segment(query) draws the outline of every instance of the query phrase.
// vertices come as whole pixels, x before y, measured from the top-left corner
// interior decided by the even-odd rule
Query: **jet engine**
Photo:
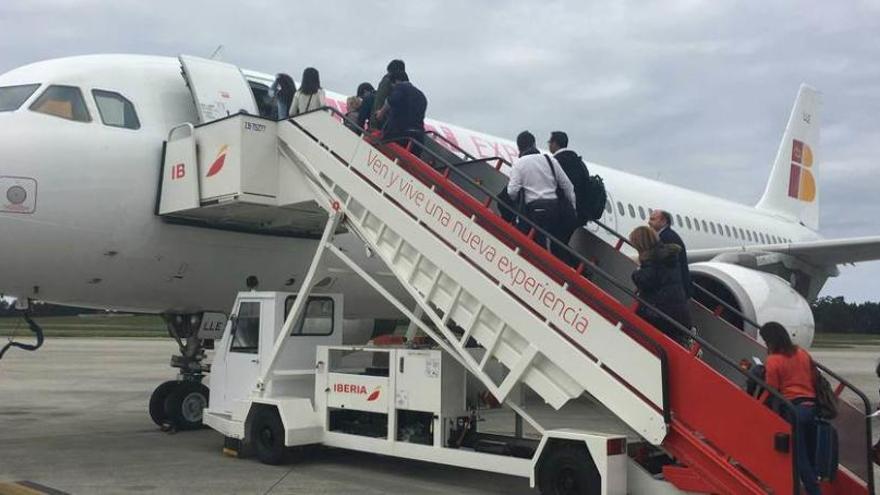
[[[787,328],[794,344],[808,349],[813,340],[815,325],[811,309],[807,301],[785,280],[775,275],[745,267],[723,262],[711,261],[691,264],[690,269],[693,282],[699,285],[735,308],[748,319],[762,325],[769,322],[777,322]],[[744,323],[742,318],[729,311],[723,311],[722,316],[734,325],[760,340],[754,327]],[[709,308],[715,308],[719,304],[697,289],[695,298]]]

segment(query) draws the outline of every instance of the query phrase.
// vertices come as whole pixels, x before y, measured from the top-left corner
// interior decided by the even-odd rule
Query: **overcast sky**
[[[752,205],[761,195],[799,84],[804,81],[823,91],[822,143],[818,154],[822,234],[831,237],[880,235],[880,170],[877,163],[880,134],[880,2],[781,1],[777,2],[670,1],[646,2],[491,2],[447,0],[332,2],[285,1],[174,1],[2,0],[0,8],[0,72],[37,60],[89,53],[189,54],[208,57],[222,43],[222,59],[248,69],[290,73],[297,78],[305,66],[319,67],[324,87],[350,94],[363,79],[377,82],[390,58],[404,58],[411,79],[429,95],[429,116],[507,138],[528,127],[540,137],[557,128],[568,131],[572,146],[588,160]],[[842,276],[827,283],[824,295],[845,295],[849,301],[879,300],[880,261],[842,269]]]

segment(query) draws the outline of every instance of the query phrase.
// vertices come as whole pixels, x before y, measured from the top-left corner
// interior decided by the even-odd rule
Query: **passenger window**
[[[606,201],[605,207],[606,213],[611,214],[612,212],[612,207],[610,201]]]
[[[624,206],[623,205],[619,200],[617,203],[619,215],[624,216],[625,214]]]
[[[334,303],[332,298],[326,297],[310,297],[301,320],[296,324],[291,332],[291,336],[326,336],[332,334],[334,321]],[[296,300],[296,296],[289,296],[285,302],[285,318],[286,318]]]
[[[732,232],[733,230],[733,236],[735,239],[739,239],[739,235],[736,227],[733,227]]]
[[[694,218],[693,220],[696,231],[700,231],[700,222],[698,219]]]
[[[766,244],[766,241],[763,233],[759,233],[760,242],[763,244]]]
[[[727,237],[731,237],[731,232],[729,226],[725,225],[724,226],[725,233]]]
[[[0,112],[4,112],[17,110],[36,90],[39,86],[39,84],[29,84],[25,85],[9,86],[0,88]]]
[[[707,224],[705,220],[701,220],[702,225],[703,229],[704,232],[708,233],[709,231]]]
[[[628,204],[628,210],[631,217],[634,218],[636,217],[635,211],[632,205],[633,204]]]
[[[642,206],[639,206],[638,209],[640,218],[643,220],[647,219],[646,218],[645,211]]]
[[[125,128],[134,130],[140,128],[140,123],[133,104],[129,100],[118,93],[101,90],[92,90],[93,95],[103,123],[108,126]]]
[[[714,223],[710,222],[709,224],[711,228],[712,234],[716,234],[716,228]]]
[[[80,122],[90,122],[91,118],[86,107],[84,99],[79,88],[70,86],[53,85],[48,87],[46,90],[29,108],[33,111]]]
[[[675,216],[677,223],[677,225],[682,226],[684,225],[682,221],[682,217],[678,214],[675,215]]]
[[[692,229],[691,220],[689,217],[685,216],[684,219],[685,217],[686,224],[688,229]]]
[[[739,233],[740,237],[742,240],[746,240],[746,236],[742,228],[738,228]]]
[[[258,353],[259,347],[260,307],[260,302],[242,302],[239,306],[238,314],[233,321],[232,336],[230,351],[234,352],[249,353],[254,354]]]

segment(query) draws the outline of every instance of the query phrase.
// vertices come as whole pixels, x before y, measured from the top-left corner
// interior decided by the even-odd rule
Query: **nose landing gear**
[[[169,334],[177,342],[180,354],[171,356],[171,366],[180,369],[177,380],[167,381],[159,385],[152,394],[149,403],[149,413],[152,420],[163,429],[177,431],[198,429],[202,427],[202,412],[207,407],[209,399],[209,389],[201,382],[210,369],[210,364],[204,362],[206,358],[205,349],[213,348],[213,340],[204,340],[198,337],[198,333],[202,320],[203,313],[194,314],[163,314]]]

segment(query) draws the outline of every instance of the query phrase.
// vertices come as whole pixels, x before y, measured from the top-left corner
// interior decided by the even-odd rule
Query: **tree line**
[[[849,303],[841,296],[825,296],[819,298],[811,304],[817,332],[836,333],[849,333],[880,334],[880,302]]]
[[[880,302],[849,303],[841,296],[825,296],[819,298],[811,304],[817,332],[834,333],[849,333],[880,334]],[[88,313],[102,313],[102,310],[69,307],[37,302],[32,302],[32,314],[36,316],[69,316]],[[15,316],[19,314],[14,307],[14,301],[0,298],[0,316]]]

